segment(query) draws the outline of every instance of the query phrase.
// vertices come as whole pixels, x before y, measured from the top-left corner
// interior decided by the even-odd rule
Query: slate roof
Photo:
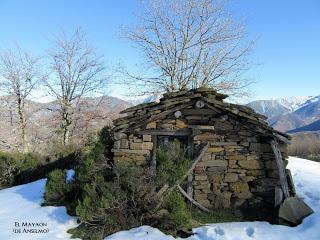
[[[244,125],[248,126],[251,130],[263,135],[280,140],[280,141],[288,143],[291,138],[286,134],[278,131],[269,126],[266,121],[267,117],[256,112],[252,109],[246,106],[224,102],[223,100],[229,96],[221,94],[210,88],[200,88],[192,90],[168,93],[164,94],[160,101],[161,102],[155,102],[145,103],[125,109],[119,113],[127,115],[114,120],[114,130],[122,132],[131,132],[150,122],[157,120],[166,118],[166,116],[175,112],[193,105],[200,100],[205,103],[206,108],[218,109],[224,114],[231,116]]]

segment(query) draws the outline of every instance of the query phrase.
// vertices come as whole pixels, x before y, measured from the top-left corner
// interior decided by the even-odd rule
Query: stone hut
[[[188,91],[181,91],[164,94],[159,102],[144,103],[127,109],[121,112],[124,116],[114,121],[115,141],[113,150],[115,162],[130,161],[140,165],[148,165],[156,168],[156,151],[158,147],[175,140],[185,146],[191,159],[197,161],[189,176],[186,193],[198,203],[207,208],[237,208],[255,206],[279,206],[285,197],[294,196],[294,189],[289,170],[285,170],[287,154],[288,135],[277,131],[267,125],[266,117],[255,112],[250,108],[240,105],[228,103],[223,101],[227,96],[219,93],[209,88],[200,88]]]

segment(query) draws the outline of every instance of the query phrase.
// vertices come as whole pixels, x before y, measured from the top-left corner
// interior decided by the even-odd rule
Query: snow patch
[[[73,179],[75,172],[73,169],[71,169],[67,171],[66,180],[67,182],[71,182]]]
[[[0,191],[0,240],[41,240],[45,239],[49,240],[60,239],[70,239],[71,234],[66,233],[68,229],[76,227],[76,218],[68,216],[65,207],[53,207],[49,206],[45,207],[41,207],[43,200],[43,196],[46,179],[42,179],[31,183],[5,189]],[[25,229],[17,226],[16,224],[22,225],[24,223],[43,223],[48,226],[25,228],[26,229],[49,229],[48,233],[13,233],[14,229]]]

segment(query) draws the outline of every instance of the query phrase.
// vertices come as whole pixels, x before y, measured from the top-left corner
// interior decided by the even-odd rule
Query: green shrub
[[[35,168],[39,162],[40,157],[37,155],[33,153],[29,153],[25,154],[17,152],[1,152],[0,150],[0,188],[8,187],[12,185],[14,181],[14,177],[22,171]]]
[[[113,146],[113,134],[111,128],[107,126],[102,129],[97,135],[96,137],[92,137],[83,150],[83,156],[79,164],[75,169],[75,181],[83,187],[83,184],[90,182],[96,175],[101,175],[108,179],[112,175],[111,170],[112,158],[113,158],[111,150]]]
[[[16,163],[16,160],[10,156],[5,154],[2,152],[0,152],[0,189],[6,187],[10,186],[13,182],[14,178],[14,176],[18,170],[18,167]]]
[[[45,188],[45,195],[44,193],[45,204],[49,204],[54,205],[65,202],[64,201],[64,200],[68,194],[68,193],[71,189],[70,185],[66,182],[66,175],[67,171],[58,169],[49,173],[49,174]]]
[[[74,144],[71,143],[67,145],[63,145],[62,143],[58,142],[51,142],[51,144],[49,145],[47,150],[45,154],[47,157],[46,161],[48,162],[52,162],[62,158],[65,158],[74,153],[80,151],[80,147],[78,145]]]
[[[194,221],[197,225],[200,225],[212,223],[230,222],[241,221],[241,219],[239,216],[235,215],[234,211],[233,211],[226,209],[216,209],[212,212],[211,213],[207,213],[203,212],[196,208],[191,208],[190,211],[191,216]]]
[[[142,223],[149,217],[150,213],[148,210],[153,202],[151,192],[154,186],[149,182],[150,178],[150,174],[148,170],[140,167],[129,165],[122,165],[120,164],[113,168],[112,173],[113,178],[106,178],[102,175],[96,176],[90,180],[93,182],[85,184],[82,194],[82,198],[78,200],[78,204],[76,208],[76,212],[82,222],[82,226],[76,230],[72,231],[76,238],[87,234],[81,231],[91,232],[87,228],[93,228],[98,229],[98,232],[102,232],[106,235],[118,231],[138,226]],[[91,236],[88,236],[83,239],[96,239]]]
[[[168,183],[171,185],[173,184],[184,175],[190,166],[191,160],[186,157],[185,150],[181,148],[179,142],[173,142],[169,147],[165,149],[160,147],[157,151],[157,180],[161,183]]]
[[[190,222],[191,218],[189,212],[187,208],[187,205],[183,197],[180,193],[176,192],[172,192],[168,197],[166,200],[166,207],[169,212],[169,216],[171,220],[176,224],[175,229],[184,228],[186,228],[190,226]]]

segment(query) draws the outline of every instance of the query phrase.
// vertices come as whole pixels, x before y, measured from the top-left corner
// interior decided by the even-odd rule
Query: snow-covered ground
[[[291,169],[298,195],[303,198],[313,209],[315,213],[304,220],[302,224],[294,228],[269,224],[265,222],[224,223],[208,225],[194,229],[195,234],[187,239],[192,240],[297,240],[320,240],[320,163],[310,161],[302,159],[290,157],[288,169]],[[41,207],[43,191],[45,180],[40,180],[35,182],[3,190],[0,191],[0,240],[19,239],[19,240],[32,239],[44,239],[48,240],[61,239],[69,239],[70,235],[66,233],[67,229],[71,228],[76,226],[75,218],[68,216],[64,207]],[[162,233],[158,230],[147,226],[143,226],[127,231],[119,232],[108,237],[104,240],[170,240],[175,238],[168,236]],[[35,229],[49,229],[49,233],[14,233],[13,229],[31,229],[34,227],[15,227],[16,222],[20,225],[23,223],[46,223],[48,226],[40,227],[35,227]]]
[[[76,218],[70,217],[66,212],[65,207],[41,207],[41,203],[43,202],[43,194],[46,181],[47,180],[43,179],[31,183],[6,189],[0,191],[0,240],[44,240],[69,239],[71,235],[67,233],[68,229],[76,227]],[[68,172],[68,177],[70,180],[72,172]],[[38,233],[30,233],[34,229],[38,231]]]

